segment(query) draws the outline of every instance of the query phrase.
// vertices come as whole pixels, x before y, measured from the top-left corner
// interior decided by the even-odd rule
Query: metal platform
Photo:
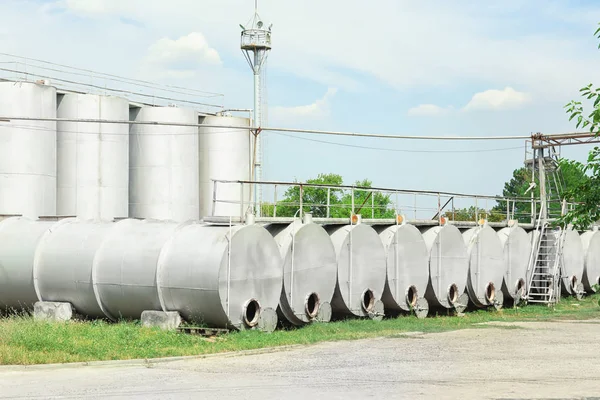
[[[203,218],[203,223],[218,225],[227,225],[231,224],[235,225],[245,223],[245,218],[237,217],[228,217],[214,216]],[[263,224],[289,224],[298,219],[290,217],[256,217],[254,223]],[[350,218],[312,218],[312,222],[323,225],[346,225],[351,224]],[[362,223],[370,225],[394,225],[397,223],[395,219],[362,219]],[[406,223],[417,226],[436,226],[441,223],[437,220],[407,220]],[[446,223],[462,228],[468,228],[478,226],[478,223],[473,221],[449,221]],[[489,222],[488,224],[490,227],[500,229],[511,225],[506,222]],[[529,223],[519,223],[519,226],[527,230],[534,229],[533,225]]]

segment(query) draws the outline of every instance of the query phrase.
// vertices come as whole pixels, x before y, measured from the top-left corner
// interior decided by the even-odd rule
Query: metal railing
[[[528,224],[535,224],[540,206],[540,199],[522,198],[509,198],[498,196],[445,192],[440,192],[348,185],[335,185],[277,181],[269,182],[213,180],[212,217],[235,215],[241,217],[257,209],[257,204],[250,198],[255,185],[261,185],[263,191],[271,200],[259,204],[263,218],[284,218],[311,212],[315,218],[347,218],[359,214],[368,219],[394,219],[396,215],[402,215],[415,220],[431,220],[478,221],[483,218],[491,222],[505,222],[513,220]],[[562,204],[557,201],[549,201],[549,209],[553,211],[549,217],[559,217],[562,212]]]

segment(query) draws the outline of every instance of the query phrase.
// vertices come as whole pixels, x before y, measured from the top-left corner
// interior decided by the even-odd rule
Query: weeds
[[[130,322],[109,323],[102,321],[71,321],[67,323],[52,323],[35,321],[28,315],[0,318],[0,364],[18,364],[22,365],[52,363],[80,362],[98,360],[139,359],[173,356],[198,355],[298,344],[310,344],[326,341],[351,340],[378,337],[408,338],[407,332],[438,332],[470,328],[491,328],[481,323],[496,321],[513,321],[575,319],[600,318],[599,295],[593,295],[580,301],[568,298],[553,308],[542,306],[529,306],[498,311],[479,310],[468,313],[463,317],[436,316],[425,319],[418,319],[413,316],[403,316],[378,322],[369,320],[347,320],[325,324],[313,324],[300,329],[282,330],[269,334],[253,331],[234,332],[221,337],[208,339],[179,333],[141,327],[138,321]]]

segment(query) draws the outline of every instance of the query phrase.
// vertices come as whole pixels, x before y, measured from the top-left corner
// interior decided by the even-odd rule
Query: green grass
[[[495,321],[511,321],[575,319],[600,318],[599,295],[594,295],[579,301],[567,298],[554,308],[543,306],[530,306],[514,309],[506,309],[499,311],[476,311],[467,313],[464,317],[439,316],[421,320],[411,316],[389,319],[379,322],[367,320],[349,320],[326,324],[313,324],[300,329],[282,330],[269,334],[253,331],[235,332],[219,337],[210,339],[172,332],[143,328],[136,322],[124,322],[113,324],[100,321],[90,322],[47,323],[35,321],[30,316],[19,316],[0,319],[0,364],[14,364],[23,365],[53,363],[82,362],[86,361],[149,358],[205,354],[299,344],[311,344],[324,341],[351,340],[375,337],[385,337],[410,338],[406,332],[438,332],[470,328],[484,329],[489,327],[480,323]],[[505,327],[505,329],[517,329],[514,325]]]

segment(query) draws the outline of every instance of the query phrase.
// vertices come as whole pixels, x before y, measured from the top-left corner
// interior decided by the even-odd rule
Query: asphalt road
[[[497,324],[502,327],[346,342],[327,343],[265,354],[208,358],[156,364],[151,366],[94,366],[71,368],[30,369],[26,368],[0,368],[0,399],[181,399],[333,399],[373,398],[382,399],[404,398],[417,399],[497,399],[575,399],[600,397],[600,321]]]

